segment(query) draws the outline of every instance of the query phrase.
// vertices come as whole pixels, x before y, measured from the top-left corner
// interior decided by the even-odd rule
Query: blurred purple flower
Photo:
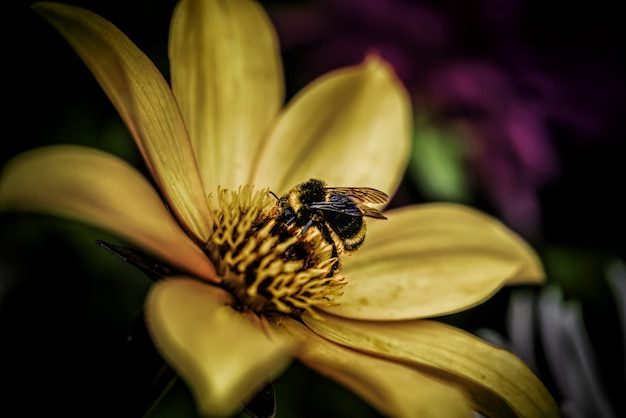
[[[533,9],[531,2],[520,0],[484,0],[435,2],[412,0],[311,0],[297,8],[275,8],[272,14],[282,45],[290,81],[297,87],[330,70],[360,62],[365,55],[374,51],[394,65],[397,73],[412,94],[417,112],[425,109],[458,126],[468,140],[470,176],[491,200],[506,222],[520,232],[533,236],[540,225],[539,191],[560,175],[560,162],[553,129],[557,128],[567,139],[575,140],[578,146],[585,146],[610,134],[620,120],[618,112],[622,107],[625,88],[619,70],[600,47],[590,38],[584,38],[590,47],[583,51],[579,38],[567,42],[567,35],[556,26],[565,19],[537,23],[535,13],[547,8]],[[598,35],[600,40],[610,39],[612,25],[589,20],[575,30]]]

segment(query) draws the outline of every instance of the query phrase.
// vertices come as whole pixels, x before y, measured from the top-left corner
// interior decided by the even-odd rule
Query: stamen
[[[235,191],[218,189],[217,206],[211,205],[215,221],[214,231],[206,249],[222,278],[224,284],[245,307],[259,313],[274,311],[297,315],[307,311],[315,314],[311,307],[335,304],[346,281],[333,266],[338,262],[331,245],[326,242],[317,228],[309,228],[305,231],[295,225],[276,221],[280,210],[275,197],[267,189],[255,192],[252,185],[246,185]]]

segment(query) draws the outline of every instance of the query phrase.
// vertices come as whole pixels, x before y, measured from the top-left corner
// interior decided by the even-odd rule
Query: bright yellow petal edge
[[[339,69],[319,77],[304,88],[287,104],[269,133],[257,160],[250,182],[270,188],[279,195],[286,192],[296,184],[313,177],[323,179],[331,186],[373,187],[392,195],[398,187],[409,158],[411,123],[409,95],[389,64],[378,57],[372,55],[358,65]]]
[[[384,322],[376,321],[359,321],[326,315],[317,320],[306,313],[302,318],[308,327],[326,339],[357,350],[412,366],[461,386],[470,394],[476,410],[488,416],[546,417],[559,417],[558,406],[541,381],[520,359],[508,351],[494,347],[467,332],[440,322],[425,320]]]
[[[107,20],[85,9],[57,3],[43,2],[30,6],[54,26],[73,48],[91,71],[117,110],[136,142],[153,177],[173,211],[187,232],[198,242],[206,242],[211,230],[212,216],[206,204],[206,198],[189,138],[178,105],[168,84],[154,64],[121,32]]]
[[[0,175],[0,211],[26,210],[63,216],[79,220],[117,234],[149,251],[184,271],[212,281],[218,281],[214,267],[204,253],[184,232],[168,210],[156,191],[144,176],[128,163],[111,154],[88,147],[65,145],[56,145],[31,150],[18,155],[5,164]]]
[[[260,145],[267,130],[277,115],[284,100],[282,66],[276,35],[268,17],[258,2],[235,0],[201,1],[185,0],[178,3],[174,12],[170,29],[169,50],[172,88],[183,113],[196,154],[206,193],[215,193],[218,187],[233,189],[250,182],[249,178],[252,162],[260,150]],[[255,182],[258,187],[265,186]]]
[[[233,303],[232,297],[226,292],[216,287],[186,277],[171,277],[155,285],[150,289],[145,305],[148,328],[155,344],[163,356],[189,385],[202,412],[212,416],[221,416],[232,414],[243,400],[248,399],[268,381],[283,371],[291,361],[290,353],[296,344],[293,339],[284,337],[264,327],[255,325],[231,307]]]
[[[385,212],[388,220],[368,220],[368,230],[365,242],[359,252],[344,258],[342,271],[348,279],[340,305],[322,308],[327,312],[344,317],[373,320],[399,320],[439,316],[464,310],[484,302],[503,286],[515,281],[537,284],[545,280],[542,265],[534,250],[498,220],[470,207],[444,203],[432,203],[402,207]]]
[[[297,358],[311,368],[345,386],[360,396],[385,416],[400,417],[471,417],[471,402],[459,385],[425,374],[414,368],[408,366],[341,346],[316,335],[302,323],[290,318],[283,318],[276,319],[277,325],[304,342],[301,349],[296,351]]]

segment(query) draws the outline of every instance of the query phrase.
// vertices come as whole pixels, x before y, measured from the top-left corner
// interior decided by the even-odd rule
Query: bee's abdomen
[[[362,244],[365,238],[365,226],[358,233],[358,234],[351,238],[344,239],[343,243],[344,251],[351,252],[357,250]]]
[[[358,217],[353,220],[347,232],[350,232],[344,238],[344,250],[349,252],[354,251],[360,247],[363,242],[365,238],[366,232],[366,224],[362,218]]]
[[[365,223],[362,217],[349,216],[341,214],[337,214],[332,221],[329,221],[329,224],[341,242],[344,251],[351,252],[359,248],[365,239],[365,231],[366,233]]]
[[[328,222],[339,237],[343,239],[350,238],[357,236],[364,225],[363,217],[358,217],[341,214],[336,214],[332,219],[328,219]]]

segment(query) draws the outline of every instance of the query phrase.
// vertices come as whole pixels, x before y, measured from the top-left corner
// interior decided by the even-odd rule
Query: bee
[[[301,228],[300,234],[304,234],[311,227],[317,228],[326,242],[332,245],[334,258],[343,253],[350,253],[358,249],[364,242],[366,230],[366,225],[363,217],[368,217],[380,219],[387,219],[382,212],[367,205],[370,204],[383,204],[389,200],[389,196],[383,192],[372,188],[362,187],[327,187],[325,182],[317,179],[311,179],[293,187],[289,192],[279,198],[275,195],[279,203],[280,211],[277,217],[277,221],[295,225]]]

